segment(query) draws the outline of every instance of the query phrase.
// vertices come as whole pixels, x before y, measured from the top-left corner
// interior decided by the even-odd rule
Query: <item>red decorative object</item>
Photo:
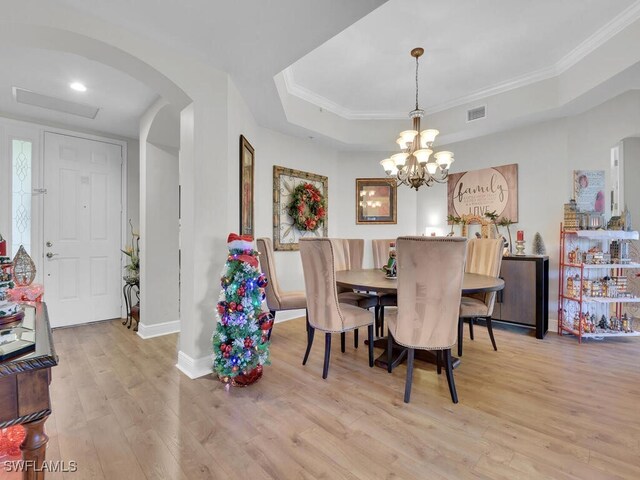
[[[44,289],[43,285],[39,284],[32,284],[27,286],[17,286],[14,288],[6,291],[6,297],[7,301],[12,301],[16,302],[22,301],[37,302],[41,302],[44,293]]]
[[[310,183],[305,183],[299,185],[294,189],[291,202],[288,206],[288,212],[294,222],[295,227],[302,231],[316,231],[324,222],[326,218],[326,201],[319,189]]]
[[[11,458],[16,458],[21,456],[20,446],[26,437],[26,433],[24,427],[20,425],[17,425],[0,430],[0,460],[6,457]]]
[[[256,382],[261,378],[263,373],[263,369],[262,365],[259,365],[249,372],[240,374],[236,376],[231,378],[231,384],[236,387],[243,387],[248,386]]]
[[[6,256],[6,240],[2,239],[0,241],[0,256]],[[0,238],[2,238],[1,236],[0,234]]]
[[[520,230],[518,230],[517,233],[517,241],[524,241],[524,231]]]

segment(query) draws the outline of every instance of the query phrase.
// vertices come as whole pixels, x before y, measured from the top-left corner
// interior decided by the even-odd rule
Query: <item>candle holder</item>
[[[516,251],[515,255],[518,256],[524,256],[525,254],[525,241],[523,240],[517,240],[516,243]]]

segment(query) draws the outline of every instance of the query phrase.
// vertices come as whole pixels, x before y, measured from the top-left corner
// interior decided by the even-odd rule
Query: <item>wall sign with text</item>
[[[459,173],[450,174],[448,178],[448,215],[459,217],[463,215],[472,215],[483,216],[488,212],[496,212],[499,217],[505,217],[514,222],[518,222],[518,168],[517,164],[506,165]]]

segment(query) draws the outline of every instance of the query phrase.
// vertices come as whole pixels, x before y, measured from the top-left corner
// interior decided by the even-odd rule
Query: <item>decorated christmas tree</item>
[[[268,334],[273,324],[273,318],[270,313],[262,311],[262,306],[265,295],[264,290],[267,280],[258,267],[257,251],[253,250],[253,238],[247,235],[241,236],[231,233],[228,238],[229,254],[221,278],[221,293],[217,308],[217,328],[213,337],[214,359],[213,369],[222,382],[240,386],[248,385],[258,380],[262,374],[262,365],[269,364],[269,347]]]

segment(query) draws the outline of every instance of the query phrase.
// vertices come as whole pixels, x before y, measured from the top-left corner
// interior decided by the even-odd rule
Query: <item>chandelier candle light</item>
[[[418,58],[424,54],[424,48],[414,48],[410,55],[416,59],[416,98],[415,109],[408,114],[413,123],[413,129],[402,131],[396,141],[402,151],[393,155],[389,158],[382,160],[380,163],[389,177],[396,177],[398,185],[406,185],[417,190],[423,185],[431,186],[433,182],[446,183],[450,165],[454,161],[452,152],[446,151],[441,151],[434,154],[432,148],[435,139],[439,132],[435,129],[421,130],[421,119],[424,115],[424,110],[420,109],[418,103]],[[433,153],[433,159],[429,159]]]

